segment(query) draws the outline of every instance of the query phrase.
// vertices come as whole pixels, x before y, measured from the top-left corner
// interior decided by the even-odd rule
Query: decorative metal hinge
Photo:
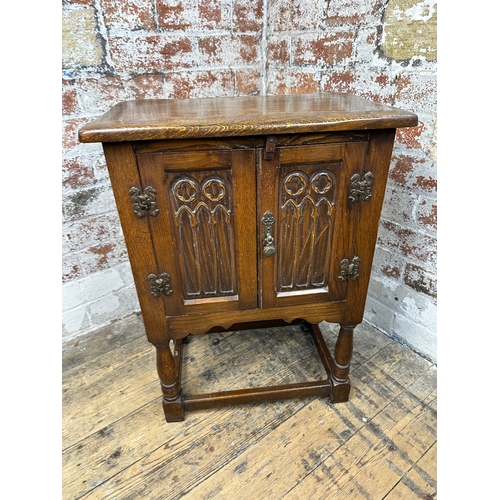
[[[360,259],[357,255],[351,261],[347,258],[342,260],[340,264],[340,273],[338,277],[342,281],[347,281],[348,279],[355,280],[359,277],[359,271]]]
[[[368,201],[371,197],[372,193],[371,190],[374,178],[373,174],[370,172],[366,172],[362,177],[359,173],[355,174],[351,177],[351,187],[348,199],[352,202],[363,201]]]
[[[148,213],[152,216],[158,215],[159,211],[157,207],[156,200],[156,191],[153,187],[149,186],[145,188],[143,193],[135,186],[130,189],[129,193],[132,197],[133,203],[134,214],[141,218]]]
[[[158,276],[152,273],[148,275],[148,281],[150,282],[151,292],[152,297],[158,297],[161,295],[170,296],[173,292],[170,283],[171,277],[168,273],[164,272]]]

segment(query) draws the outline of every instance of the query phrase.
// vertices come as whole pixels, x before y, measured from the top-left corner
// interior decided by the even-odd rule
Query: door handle
[[[264,215],[261,221],[264,227],[264,242],[263,240],[264,247],[263,251],[265,256],[269,257],[275,255],[277,251],[276,247],[274,244],[273,232],[273,228],[275,221],[273,214],[268,210]]]

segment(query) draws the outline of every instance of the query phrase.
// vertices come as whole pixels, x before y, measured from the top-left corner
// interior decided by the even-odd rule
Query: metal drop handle
[[[274,216],[268,210],[264,215],[261,221],[264,227],[264,242],[263,240],[264,247],[263,251],[265,256],[270,257],[276,254],[277,250],[274,244],[274,239],[272,235],[273,226],[275,222]]]

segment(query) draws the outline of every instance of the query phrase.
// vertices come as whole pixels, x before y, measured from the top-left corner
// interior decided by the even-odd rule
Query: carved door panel
[[[262,298],[261,307],[271,307],[344,300],[346,295],[347,281],[339,278],[342,260],[350,255],[354,232],[348,231],[349,223],[348,200],[351,176],[356,172],[362,171],[366,149],[366,142],[354,142],[308,146],[288,146],[276,149],[273,160],[265,160],[264,151],[260,151],[259,172],[261,191],[258,213],[260,219],[259,230],[259,257],[261,262],[260,285]]]
[[[256,290],[255,167],[255,150],[206,150],[183,152],[163,151],[137,155],[143,190],[150,186],[155,189],[158,215],[148,218],[159,274],[168,273],[172,289],[162,295],[168,315],[173,315],[253,308],[257,306]]]

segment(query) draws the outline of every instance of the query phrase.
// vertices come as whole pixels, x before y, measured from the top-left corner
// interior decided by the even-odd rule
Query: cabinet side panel
[[[149,229],[147,218],[138,218],[134,213],[132,200],[129,192],[132,187],[141,188],[141,182],[132,146],[128,143],[104,143],[103,147],[123,232],[137,292],[141,308],[143,319],[148,340],[154,344],[159,344],[166,341],[167,335],[167,330],[164,306],[162,302],[155,299],[151,294],[147,277],[149,273],[158,272]]]
[[[362,321],[368,288],[380,217],[384,198],[395,134],[395,129],[371,130],[370,139],[364,169],[357,172],[365,179],[367,173],[371,173],[373,177],[371,188],[371,195],[367,201],[361,200],[348,205],[350,216],[354,229],[352,247],[352,256],[356,255],[360,258],[359,269],[359,278],[355,280],[349,280],[347,292],[347,302],[349,306],[345,311],[344,324],[357,324]]]

